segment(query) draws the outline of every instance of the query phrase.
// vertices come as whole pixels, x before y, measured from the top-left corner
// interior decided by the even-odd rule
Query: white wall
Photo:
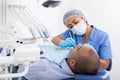
[[[0,2],[0,26],[1,24],[1,0]]]
[[[20,0],[21,4],[23,1],[30,9],[36,18],[37,17],[47,28],[52,34],[53,36],[64,31],[66,28],[63,23],[62,20],[63,20],[63,16],[66,11],[70,9],[74,9],[75,8],[84,10],[85,13],[86,11],[87,18],[89,23],[94,25],[98,28],[102,30],[107,32],[108,33],[110,37],[111,43],[113,54],[113,67],[111,73],[110,71],[111,79],[112,80],[119,80],[120,78],[119,73],[120,63],[119,65],[120,57],[119,51],[120,45],[120,30],[119,26],[120,24],[120,11],[119,6],[120,8],[119,2],[120,4],[119,0],[61,0],[63,1],[61,5],[56,8],[50,8],[48,9],[41,6],[42,2],[46,0],[40,0],[39,3],[36,3],[37,0]]]

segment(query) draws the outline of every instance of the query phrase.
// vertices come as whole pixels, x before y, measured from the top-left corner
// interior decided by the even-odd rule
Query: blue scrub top
[[[102,59],[111,59],[112,58],[112,54],[111,47],[108,34],[107,33],[102,31],[98,29],[93,26],[91,26],[92,28],[92,30],[87,41],[87,43],[88,43],[94,47],[98,54],[101,60]],[[73,34],[71,30],[69,29],[67,30],[61,34],[64,38],[65,39],[71,37],[70,34],[71,34],[73,39],[75,40],[76,44],[76,45],[80,43],[82,43],[82,36],[80,35]]]

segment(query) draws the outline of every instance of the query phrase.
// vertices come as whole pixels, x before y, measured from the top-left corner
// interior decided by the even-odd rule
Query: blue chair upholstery
[[[62,79],[65,80],[110,80],[110,77],[106,70],[102,69],[99,69],[98,73],[95,75],[89,75],[77,74],[74,78]]]
[[[2,52],[3,48],[1,46],[0,49],[0,54]]]
[[[108,73],[107,72],[107,71],[100,72],[100,70],[96,75],[92,76],[94,75],[84,75],[80,74],[75,76],[75,80],[110,80],[110,77]]]
[[[107,71],[110,71],[112,68],[112,59],[110,59],[110,62],[108,68],[105,70],[101,68],[101,70],[100,68],[97,74],[93,76],[94,75],[86,75],[78,74],[74,77],[73,78],[63,79],[64,80],[110,80],[110,76],[108,75]]]
[[[112,59],[108,60],[110,61],[108,68],[105,70],[110,71],[112,68]]]

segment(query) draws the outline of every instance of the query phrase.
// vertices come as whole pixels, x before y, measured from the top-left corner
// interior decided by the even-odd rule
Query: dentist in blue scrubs
[[[71,10],[70,10],[66,13],[65,14],[63,18],[63,21],[65,25],[68,29],[64,32],[54,37],[53,37],[51,41],[56,45],[61,47],[62,48],[73,47],[80,43],[82,44],[87,43],[91,45],[93,46],[91,47],[94,47],[98,54],[100,59],[100,67],[106,69],[108,68],[110,61],[111,58],[112,60],[112,54],[110,42],[108,34],[105,32],[96,28],[95,26],[91,25],[89,25],[87,21],[83,12],[79,10],[75,9]]]

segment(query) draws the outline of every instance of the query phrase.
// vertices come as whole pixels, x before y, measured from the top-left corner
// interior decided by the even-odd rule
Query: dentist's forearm
[[[106,68],[104,69],[108,68],[109,62],[109,60],[101,59],[100,60],[100,67],[102,68]]]
[[[58,35],[58,36],[53,37],[53,39],[51,40],[53,44],[57,45],[58,46],[60,42],[60,41],[64,39],[62,36]]]

